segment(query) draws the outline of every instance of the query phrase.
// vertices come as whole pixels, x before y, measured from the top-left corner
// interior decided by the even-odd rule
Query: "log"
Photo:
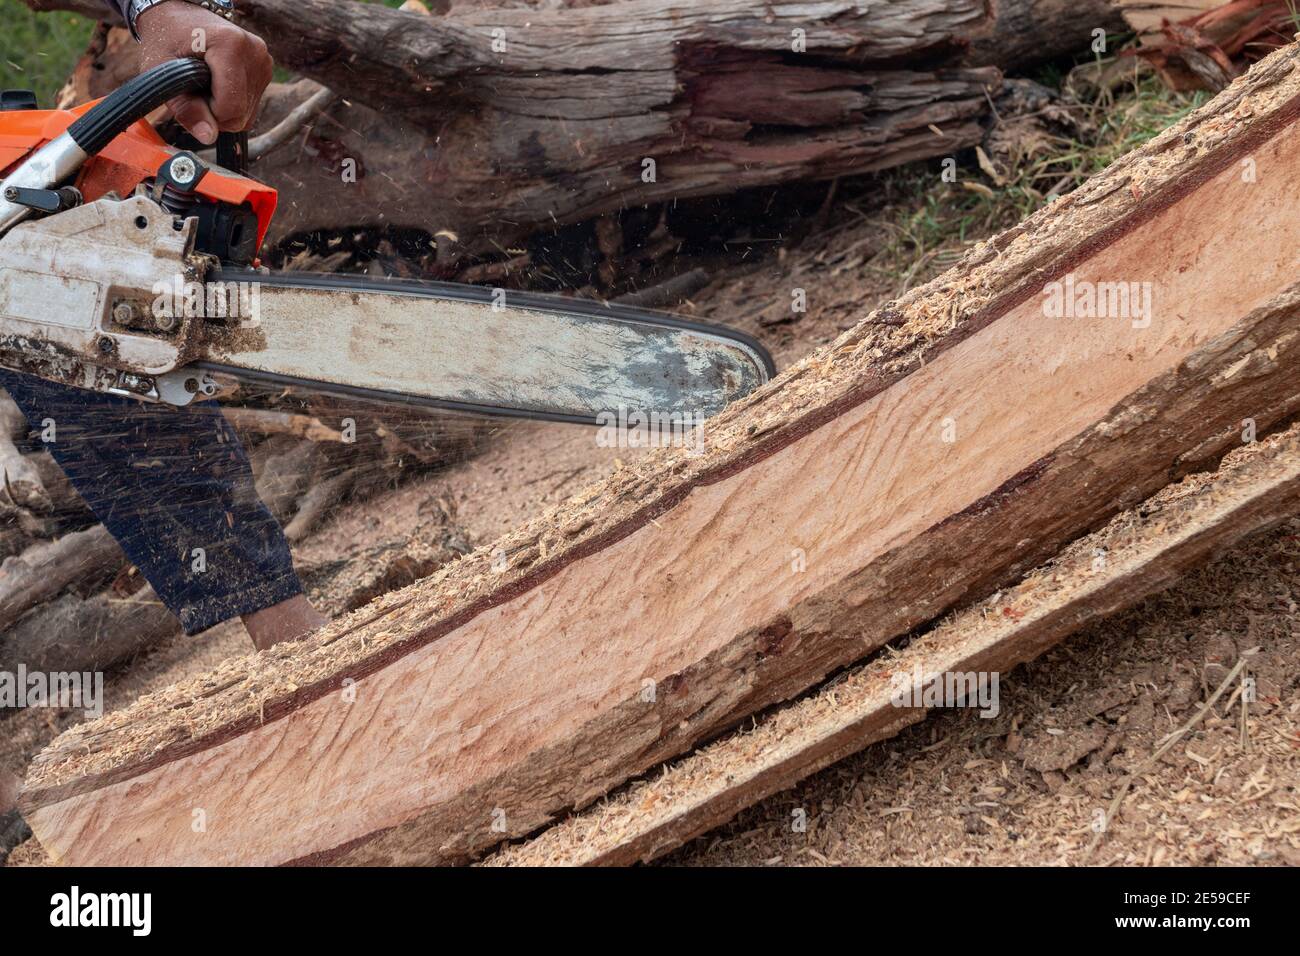
[[[989,31],[974,41],[970,60],[973,65],[997,65],[1005,71],[1020,71],[1047,61],[1086,54],[1091,50],[1095,30],[1103,30],[1109,36],[1126,33],[1128,25],[1119,4],[1126,0],[999,0],[992,5],[994,14]],[[1114,52],[1114,47],[1108,47],[1107,52]]]
[[[27,434],[27,420],[7,393],[0,391],[0,497],[12,505],[41,515],[48,514],[53,506],[51,499],[42,482],[41,476],[35,465],[24,456],[14,442]]]
[[[72,672],[101,671],[128,659],[179,632],[180,626],[174,616],[159,600],[151,587],[147,586],[129,597],[120,597],[108,591],[88,598],[67,594],[48,602],[7,630],[0,639],[0,669],[13,673],[21,663],[30,672]]]
[[[839,0],[771,6],[748,0],[639,0],[579,9],[463,9],[442,18],[333,0],[251,0],[239,10],[239,22],[265,38],[278,63],[346,97],[301,137],[299,146],[269,152],[255,172],[282,192],[269,242],[318,231],[387,226],[456,234],[460,245],[448,254],[488,252],[517,243],[538,228],[576,222],[632,206],[732,192],[749,187],[867,172],[934,155],[949,155],[980,141],[989,90],[997,91],[999,69],[955,65],[972,41],[990,28],[983,0]],[[133,73],[136,52],[119,38],[105,37],[79,66],[71,87],[102,96],[111,78]],[[259,132],[285,122],[316,90],[305,82],[288,94],[269,96]]]
[[[1300,425],[1232,453],[1217,471],[1193,474],[1116,517],[1102,529],[1073,543],[1047,565],[1033,571],[1015,587],[962,612],[912,641],[897,655],[882,655],[810,697],[772,714],[754,728],[722,739],[611,798],[544,831],[534,839],[502,850],[484,862],[496,866],[626,865],[653,859],[733,818],[738,812],[873,743],[884,740],[929,715],[921,695],[899,695],[901,687],[925,686],[935,675],[1006,672],[1097,620],[1119,613],[1176,584],[1185,572],[1300,513]]]
[[[972,62],[1014,69],[1088,51],[1094,29],[1122,32],[1125,20],[1111,0],[1004,0],[992,5],[953,0],[940,4],[900,0],[837,0],[828,4],[796,2],[774,6],[746,0],[632,0],[596,6],[548,9],[457,8],[447,17],[427,18],[396,11],[375,11],[359,17],[351,5],[308,0],[306,17],[286,0],[250,0],[240,6],[240,22],[264,37],[278,62],[375,107],[391,104],[419,115],[433,110],[428,94],[449,89],[458,96],[491,99],[497,93],[487,88],[500,77],[608,71],[620,78],[620,88],[643,92],[645,85],[629,81],[627,71],[671,71],[691,61],[690,47],[791,52],[792,30],[805,30],[808,54],[852,62],[902,63],[969,53]],[[496,29],[506,49],[492,48]],[[586,95],[569,87],[566,96]]]
[[[69,863],[405,863],[462,860],[541,826],[851,663],[953,607],[983,598],[1194,466],[1220,458],[1248,417],[1262,430],[1296,411],[1295,373],[1300,360],[1300,290],[1294,287],[1300,232],[1291,194],[1300,163],[1300,49],[1288,46],[1203,107],[1013,230],[976,246],[955,269],[887,306],[706,424],[704,447],[659,449],[494,543],[290,646],[239,659],[64,734],[32,763],[21,805],[34,833],[55,858]],[[1055,318],[1048,308],[1061,292],[1123,281],[1147,283],[1152,305],[1102,318]],[[208,832],[194,837],[191,807],[208,808]]]
[[[282,191],[270,242],[324,230],[389,226],[455,234],[461,242],[438,265],[450,276],[456,256],[509,246],[534,231],[641,205],[733,192],[743,188],[864,173],[935,155],[950,156],[979,142],[1001,70],[1088,51],[1094,29],[1120,30],[1124,23],[1108,0],[947,0],[859,0],[771,5],[748,0],[633,0],[600,6],[550,9],[459,8],[445,17],[325,0],[252,0],[239,6],[240,23],[265,38],[278,63],[347,97],[295,139],[299,146],[272,153],[256,166],[257,175]],[[102,95],[135,71],[136,50],[120,30],[97,38],[70,85],[83,95]],[[255,143],[278,142],[328,98],[314,82],[270,95]],[[357,181],[343,183],[345,161],[351,161]],[[655,179],[645,181],[645,160],[655,161]]]
[[[0,634],[4,632],[32,608],[59,595],[64,590],[111,571],[114,562],[125,563],[125,558],[117,543],[101,524],[85,530],[69,533],[54,541],[35,544],[20,554],[5,559],[0,566]]]

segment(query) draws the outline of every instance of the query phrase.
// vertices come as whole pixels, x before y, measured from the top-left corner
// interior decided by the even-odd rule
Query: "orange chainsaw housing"
[[[119,135],[97,155],[87,160],[74,183],[88,203],[113,192],[122,197],[130,196],[139,184],[153,180],[158,170],[179,151],[168,145],[146,120],[140,120]],[[42,146],[61,135],[69,125],[99,101],[93,101],[69,110],[32,110],[0,111],[0,176],[8,175],[12,168]],[[273,188],[206,162],[208,171],[198,183],[194,193],[200,198],[237,207],[246,206],[255,213],[258,223],[257,247],[261,248],[277,205],[277,193]]]

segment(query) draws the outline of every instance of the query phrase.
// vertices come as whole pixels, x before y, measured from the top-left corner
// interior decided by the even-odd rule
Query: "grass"
[[[78,58],[86,49],[94,24],[86,18],[70,12],[35,13],[20,0],[0,0],[0,22],[5,26],[0,32],[0,88],[26,88],[35,90],[40,105],[44,108],[53,106],[55,96],[70,73]],[[402,0],[375,0],[389,7],[401,6]],[[284,71],[277,71],[277,80],[292,80],[292,75]]]
[[[954,263],[974,241],[1011,226],[1060,195],[1071,190],[1121,156],[1137,148],[1206,101],[1208,94],[1174,94],[1150,73],[1140,74],[1119,94],[1098,94],[1093,101],[1077,104],[1087,134],[1074,135],[1054,134],[1035,137],[1009,170],[973,162],[959,168],[956,183],[942,182],[937,164],[908,166],[891,172],[876,181],[875,188],[884,188],[886,205],[896,211],[888,226],[894,237],[868,268],[897,280],[901,289],[929,279]]]
[[[56,93],[63,84],[79,56],[85,51],[94,26],[90,20],[69,12],[34,13],[19,0],[0,0],[0,22],[5,26],[0,32],[0,86],[7,88],[26,88],[35,90],[41,107],[52,107]]]

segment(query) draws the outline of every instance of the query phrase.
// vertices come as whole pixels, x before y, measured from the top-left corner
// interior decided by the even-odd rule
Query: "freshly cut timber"
[[[1075,541],[1047,565],[1030,573],[1020,584],[964,611],[915,639],[896,655],[881,655],[813,695],[775,713],[750,730],[735,733],[674,764],[612,798],[489,858],[490,865],[530,866],[623,865],[650,860],[723,823],[743,809],[870,744],[889,737],[927,716],[923,693],[930,686],[972,687],[966,675],[1008,671],[1097,619],[1120,612],[1177,583],[1189,569],[1300,513],[1300,425],[1230,454],[1217,471],[1194,474],[1119,515],[1099,531]]]
[[[379,599],[303,642],[235,660],[60,736],[32,765],[22,806],[35,834],[56,859],[73,863],[408,863],[466,859],[509,837],[524,835],[856,660],[950,608],[980,599],[1047,559],[1067,543],[1237,443],[1244,418],[1262,431],[1296,409],[1300,322],[1295,289],[1300,233],[1293,186],[1300,171],[1300,50],[1291,46],[1266,59],[1203,108],[1018,227],[976,247],[955,269],[866,317],[859,325],[707,423],[696,447],[661,449],[423,581]],[[191,829],[200,807],[207,829]]]

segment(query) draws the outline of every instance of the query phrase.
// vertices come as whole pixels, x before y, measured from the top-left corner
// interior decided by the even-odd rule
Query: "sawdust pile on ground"
[[[331,675],[353,670],[384,647],[416,635],[508,584],[562,561],[563,553],[631,521],[647,520],[667,493],[714,472],[836,398],[914,367],[936,341],[970,326],[1009,287],[1027,281],[1077,243],[1077,237],[1115,224],[1157,183],[1175,189],[1212,147],[1237,135],[1243,117],[1276,108],[1300,95],[1300,74],[1293,68],[1300,53],[1285,49],[1257,66],[1246,80],[1099,177],[994,240],[974,246],[961,272],[943,276],[887,305],[759,391],[712,420],[705,454],[693,458],[683,448],[653,452],[501,539],[444,568],[417,585],[388,595],[299,644],[228,662],[215,672],[142,699],[136,706],[66,733],[34,766],[28,785],[46,787],[143,759],[211,733],[223,725],[262,713],[269,704],[325,686]],[[500,552],[507,557],[510,569],[502,574],[493,568]]]

